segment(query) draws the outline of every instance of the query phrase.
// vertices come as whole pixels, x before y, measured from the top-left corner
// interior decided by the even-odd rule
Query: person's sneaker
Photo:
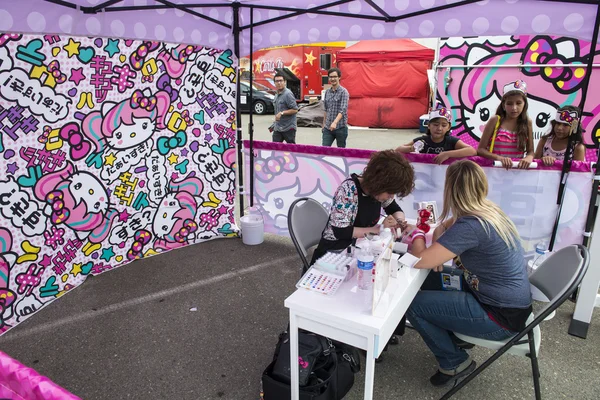
[[[454,337],[453,339],[456,345],[460,348],[466,350],[472,349],[475,345],[471,343],[465,341],[457,337]]]
[[[449,334],[454,343],[460,348],[466,350],[472,349],[475,345],[471,343],[465,341],[457,337],[453,332],[449,332]]]
[[[434,386],[438,387],[443,386],[451,382],[455,384],[461,379],[465,377],[475,370],[476,366],[476,362],[472,361],[464,370],[454,375],[450,375],[443,373],[439,370],[430,378],[430,383]]]

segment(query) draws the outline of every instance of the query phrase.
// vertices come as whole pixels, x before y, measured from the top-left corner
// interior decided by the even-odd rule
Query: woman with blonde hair
[[[441,217],[442,223],[436,233],[439,237],[429,248],[425,247],[424,233],[416,229],[412,234],[412,253],[421,259],[414,267],[424,269],[436,269],[445,262],[460,255],[459,267],[464,270],[463,291],[419,291],[407,312],[407,318],[422,337],[435,356],[439,364],[439,370],[429,379],[433,385],[440,386],[457,380],[473,371],[476,367],[467,352],[456,343],[451,332],[492,340],[503,340],[513,336],[525,327],[526,321],[532,311],[530,290],[523,250],[517,230],[514,224],[498,206],[488,199],[488,185],[484,170],[472,161],[460,160],[450,165],[447,170],[444,191],[444,203]]]

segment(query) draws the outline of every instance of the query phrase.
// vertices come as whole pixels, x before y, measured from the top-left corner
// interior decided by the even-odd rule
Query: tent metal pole
[[[77,9],[78,5],[67,1],[59,0],[44,0],[49,3],[55,4],[73,9]]]
[[[234,40],[234,54],[237,60],[236,77],[236,131],[237,157],[238,161],[237,165],[238,171],[238,179],[240,216],[241,218],[244,208],[243,162],[242,141],[242,124],[240,110],[241,106],[240,99],[240,38],[239,11],[240,7],[238,2],[232,3],[233,19],[232,33]]]
[[[600,283],[600,266],[598,261],[600,256],[597,244],[596,251],[590,254],[590,267],[580,287],[574,294],[577,300],[575,308],[568,332],[571,335],[586,338],[591,320],[592,314],[598,298],[598,290]],[[594,170],[594,177],[590,199],[584,235],[584,244],[591,252],[593,241],[592,234],[595,228],[600,229],[598,225],[598,194],[600,179],[600,159],[597,158]],[[590,51],[590,59],[588,63],[593,61],[597,45],[600,26],[600,1],[596,1],[597,6],[595,23]],[[589,88],[590,73],[585,75],[584,93],[582,97],[582,104],[583,104]],[[600,158],[600,138],[596,138],[597,154]],[[600,234],[596,232],[596,242]]]
[[[319,11],[327,8],[351,2],[352,0],[341,0],[331,3],[324,4],[317,6],[304,10],[295,11],[288,14],[272,18],[262,21],[258,22],[254,25],[255,27],[290,18],[295,16],[312,13],[319,13]],[[385,18],[381,17],[372,17],[376,19],[385,20]],[[246,29],[250,27],[246,25],[241,28]],[[354,17],[356,15],[349,14],[346,16],[350,16]],[[274,7],[268,7],[268,9],[277,9]],[[347,15],[343,13],[339,13],[345,16]]]
[[[249,61],[250,65],[249,94],[248,105],[249,103],[249,126],[248,126],[250,146],[249,147],[249,159],[250,163],[249,168],[249,199],[251,208],[254,204],[254,154],[253,143],[254,139],[253,132],[254,134],[253,119],[253,49],[253,22],[254,24],[253,15],[254,8],[250,6],[250,50]]]
[[[400,20],[433,13],[440,11],[446,10],[470,4],[479,2],[481,0],[464,0],[439,6],[430,8],[429,9],[417,11],[397,16],[389,18],[391,19],[387,22],[396,22]]]
[[[548,250],[552,251],[555,243],[565,194],[566,184],[573,159],[574,150],[573,135],[569,137],[561,174],[560,183],[557,198],[558,209],[552,232]],[[600,15],[600,1],[596,0],[597,7],[595,20],[595,24],[592,37],[588,59],[587,70],[582,87],[582,95],[579,106],[580,112],[580,119],[582,118],[589,87],[590,77],[593,71],[592,67],[594,63],[594,59],[598,42]],[[586,232],[590,232],[592,227],[587,225],[593,224],[593,218],[590,218],[590,211],[593,216],[593,211],[595,207],[595,197],[597,196],[598,182],[596,179],[594,182],[592,194],[590,201],[590,207],[588,213],[588,220],[586,224]],[[597,164],[596,169],[596,176],[599,171]],[[581,131],[581,123],[577,129]]]
[[[223,27],[228,28],[232,27],[226,23],[189,9],[183,4],[183,5],[173,3],[167,0],[154,0],[161,4],[169,6],[174,9],[177,9],[184,12],[211,22]],[[234,11],[236,8],[235,4],[238,4],[237,8],[239,9],[239,3],[233,3]]]
[[[107,0],[109,1],[105,1],[102,3],[92,7],[90,7],[88,12],[84,11],[84,13],[92,13],[92,14],[96,13],[105,8],[119,3],[123,1],[124,0]]]

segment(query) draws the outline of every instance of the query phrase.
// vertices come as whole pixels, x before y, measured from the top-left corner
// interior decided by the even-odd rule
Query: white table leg
[[[291,400],[299,400],[299,374],[298,351],[298,330],[296,316],[290,309],[290,359],[291,388]]]
[[[375,361],[374,336],[370,335],[368,338],[368,344],[366,358],[365,381],[364,400],[372,400],[373,398],[374,377]]]

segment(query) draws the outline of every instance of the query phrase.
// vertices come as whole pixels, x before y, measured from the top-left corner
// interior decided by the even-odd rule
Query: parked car
[[[255,114],[260,114],[260,115],[269,113],[274,114],[274,103],[273,103],[275,91],[263,85],[253,82],[252,84],[253,88],[252,93],[253,98],[251,108],[249,104],[250,86],[249,81],[244,81],[240,81],[241,91],[241,110],[248,112],[252,109]]]

